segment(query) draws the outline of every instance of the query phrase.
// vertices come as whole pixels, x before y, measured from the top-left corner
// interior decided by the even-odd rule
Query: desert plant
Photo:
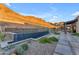
[[[55,37],[50,37],[48,38],[43,38],[39,39],[39,42],[42,43],[50,43],[57,42],[59,40]]]
[[[10,45],[6,47],[9,49],[11,49],[15,47],[14,45]]]
[[[49,39],[54,42],[57,42],[59,40],[55,37],[50,37]]]
[[[28,48],[28,45],[26,44],[22,44],[21,47],[25,50],[29,49]]]
[[[16,48],[16,54],[19,55],[25,54],[23,53],[28,49],[28,45],[27,44],[23,44],[21,45]]]
[[[17,47],[15,53],[15,54],[20,55],[21,55],[25,52],[24,51],[22,47]]]
[[[71,35],[79,36],[79,33],[74,33]]]
[[[3,41],[5,37],[6,36],[2,33],[0,33],[0,41]]]
[[[51,43],[51,41],[47,38],[42,38],[38,40],[40,41],[38,42],[43,43]]]

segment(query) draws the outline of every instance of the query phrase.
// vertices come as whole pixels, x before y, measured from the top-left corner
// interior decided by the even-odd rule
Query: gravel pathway
[[[55,42],[51,44],[42,44],[36,41],[32,41],[28,44],[29,46],[29,47],[27,51],[24,53],[27,55],[53,55],[53,53],[55,49],[57,43]]]

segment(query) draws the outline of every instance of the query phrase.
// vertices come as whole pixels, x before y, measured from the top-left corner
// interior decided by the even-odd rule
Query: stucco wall
[[[4,40],[7,41],[13,41],[14,39],[14,37],[12,33],[8,32],[4,32],[5,36]]]
[[[76,32],[79,33],[79,18],[78,16],[78,21],[76,23]]]

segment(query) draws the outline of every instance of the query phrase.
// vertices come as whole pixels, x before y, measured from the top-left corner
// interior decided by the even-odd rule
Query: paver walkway
[[[59,41],[55,49],[55,51],[54,55],[78,55],[79,53],[79,38],[71,35],[70,33],[64,34],[62,31],[60,35]]]

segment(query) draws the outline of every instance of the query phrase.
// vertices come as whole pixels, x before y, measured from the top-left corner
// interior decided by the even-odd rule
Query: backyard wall
[[[5,41],[10,41],[8,42],[13,41],[14,41],[14,35],[13,37],[14,33],[8,32],[4,32],[5,37],[4,40]]]

